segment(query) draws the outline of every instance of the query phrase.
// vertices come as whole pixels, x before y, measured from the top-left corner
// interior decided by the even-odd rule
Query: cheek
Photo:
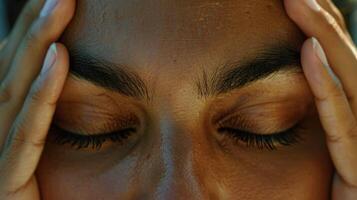
[[[324,158],[306,154],[302,159],[295,156],[296,160],[288,159],[284,162],[257,158],[253,161],[242,160],[239,165],[236,165],[236,169],[230,169],[230,172],[225,172],[225,175],[220,175],[221,178],[225,176],[225,186],[228,199],[235,199],[238,195],[239,199],[249,199],[260,200],[267,199],[266,196],[273,200],[288,199],[323,200],[327,199],[330,192],[330,180],[332,172],[329,161]]]
[[[190,188],[193,180],[197,181],[205,193],[214,194],[222,199],[245,199],[250,200],[271,199],[290,199],[323,200],[327,199],[330,191],[330,180],[332,176],[332,166],[327,149],[324,142],[324,135],[317,119],[308,119],[307,128],[303,144],[289,147],[276,151],[265,152],[240,149],[229,154],[216,147],[202,143],[194,147],[192,161],[190,169],[185,170],[186,176],[191,178],[184,181]],[[177,177],[171,176],[168,162],[162,162],[167,158],[158,156],[158,148],[148,149],[144,151],[131,154],[122,159],[114,154],[103,154],[95,156],[70,156],[63,152],[58,152],[52,147],[46,147],[37,171],[37,176],[43,198],[52,200],[67,199],[145,199],[163,188],[168,189],[162,181],[166,179],[178,182],[183,180],[182,176]],[[181,168],[177,168],[177,164],[187,164],[187,159],[177,161],[176,166],[171,166],[174,171],[180,172]]]
[[[225,178],[223,182],[233,199],[237,194],[241,195],[239,199],[266,199],[267,195],[271,199],[292,199],[321,200],[329,199],[331,178],[333,174],[333,166],[329,156],[329,153],[325,143],[324,135],[317,119],[309,119],[305,122],[306,130],[304,137],[304,141],[301,145],[288,147],[286,149],[273,152],[262,152],[240,151],[232,161],[222,161],[221,165],[213,170],[221,173],[217,177]]]
[[[136,186],[137,182],[135,172],[136,166],[139,158],[135,156],[126,156],[125,158],[119,153],[115,151],[93,155],[85,154],[79,154],[72,151],[59,150],[55,145],[48,144],[45,148],[36,172],[36,177],[41,189],[41,194],[44,200],[86,199],[88,200],[105,199],[136,199],[133,198],[138,190]]]

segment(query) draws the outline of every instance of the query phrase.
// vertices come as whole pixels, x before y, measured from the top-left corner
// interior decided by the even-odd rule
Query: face
[[[100,1],[78,1],[77,15],[62,37],[62,41],[69,49],[71,56],[71,72],[59,103],[45,149],[37,173],[38,182],[44,199],[255,199],[328,199],[332,169],[322,131],[309,89],[299,65],[299,48],[305,38],[285,14],[282,1],[278,0],[223,1],[205,0],[190,1],[186,0],[148,1],[143,0],[127,1],[104,0]]]

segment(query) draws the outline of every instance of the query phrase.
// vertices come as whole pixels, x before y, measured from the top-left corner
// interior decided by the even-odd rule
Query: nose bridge
[[[160,118],[160,152],[164,171],[159,184],[155,193],[156,199],[203,199],[202,197],[203,193],[201,185],[200,174],[198,174],[200,166],[198,164],[195,160],[195,148],[194,143],[195,138],[192,132],[192,127],[183,120],[179,120],[174,114],[162,113]]]

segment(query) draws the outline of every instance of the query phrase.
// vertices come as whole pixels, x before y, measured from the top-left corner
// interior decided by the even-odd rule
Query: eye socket
[[[61,145],[68,145],[72,148],[76,150],[87,149],[91,149],[96,151],[100,151],[104,144],[110,142],[122,145],[132,136],[137,133],[137,128],[126,128],[121,130],[108,133],[89,134],[85,133],[76,133],[65,130],[55,125],[52,125],[51,130],[51,138],[54,143]]]
[[[299,132],[301,128],[302,129],[301,125],[297,124],[292,127],[286,130],[268,134],[254,133],[246,131],[228,127],[219,127],[217,131],[218,133],[228,137],[233,140],[236,144],[243,143],[246,147],[251,148],[255,148],[261,150],[277,150],[281,146],[288,146],[296,144],[303,140]]]
[[[306,109],[296,109],[291,105],[287,106],[283,103],[272,104],[260,105],[241,110],[234,114],[224,117],[217,121],[216,131],[219,135],[220,139],[226,139],[233,140],[236,145],[240,146],[244,145],[249,148],[253,148],[261,150],[277,150],[278,147],[289,146],[296,144],[302,141],[302,134],[301,130],[303,129],[302,124]],[[283,109],[288,108],[290,109]]]
[[[49,140],[55,144],[66,146],[76,150],[93,151],[99,151],[103,149],[101,148],[108,147],[129,146],[135,143],[139,137],[138,136],[140,132],[139,129],[141,126],[141,120],[135,114],[129,113],[123,114],[116,116],[104,117],[98,114],[93,115],[78,113],[77,112],[76,117],[63,115],[61,118],[56,118],[52,124],[49,134]],[[91,116],[88,121],[88,115]]]

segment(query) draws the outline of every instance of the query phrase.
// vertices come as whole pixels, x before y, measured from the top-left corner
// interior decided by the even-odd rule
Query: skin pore
[[[286,15],[281,0],[268,1],[258,0],[215,1],[207,0],[190,1],[182,0],[158,1],[121,1],[104,0],[100,1],[78,1],[76,15],[61,40],[70,50],[72,71],[59,102],[52,129],[36,174],[43,199],[268,199],[328,199],[332,169],[323,134],[308,86],[300,69],[297,54],[305,37]],[[293,144],[285,145],[275,141],[273,150],[266,143],[250,142],[249,145],[233,136],[230,130],[241,130],[240,134],[250,132],[265,136],[284,131],[296,126],[285,138]],[[73,142],[73,136],[68,131],[83,135],[115,134],[98,148],[97,143],[79,136],[84,142]]]

